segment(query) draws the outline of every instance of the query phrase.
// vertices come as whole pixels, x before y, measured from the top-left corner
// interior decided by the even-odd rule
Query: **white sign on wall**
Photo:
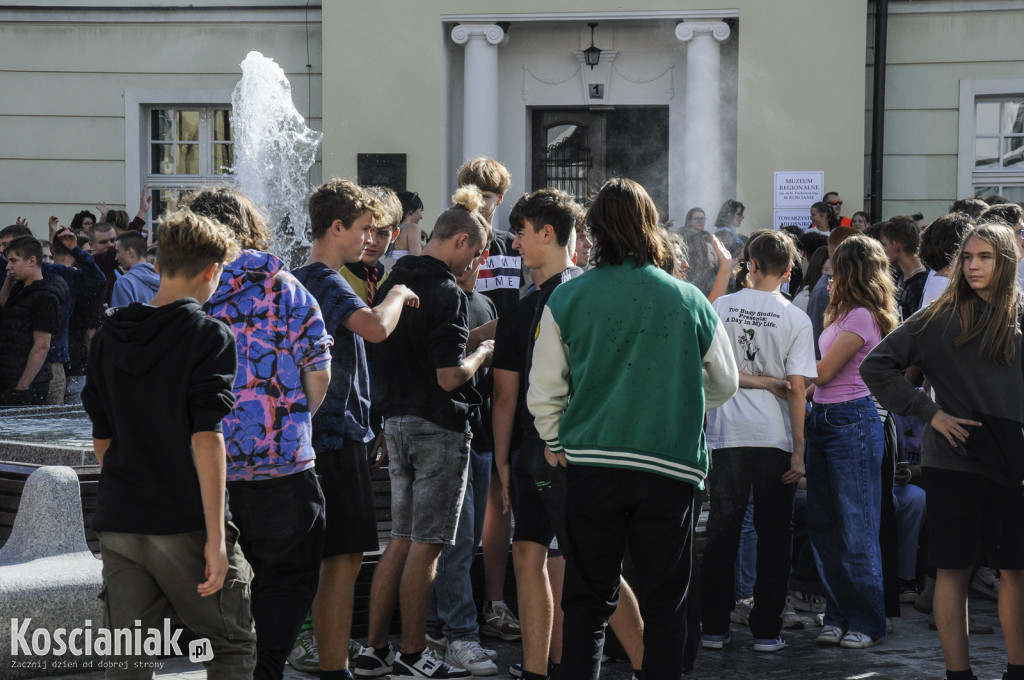
[[[811,226],[809,208],[804,209],[790,210],[774,210],[773,228],[778,229],[785,226],[796,225],[805,231]]]
[[[774,172],[775,179],[774,194],[774,206],[775,210],[805,208],[809,209],[812,204],[822,200],[824,193],[824,171],[809,171],[805,172],[787,171]]]

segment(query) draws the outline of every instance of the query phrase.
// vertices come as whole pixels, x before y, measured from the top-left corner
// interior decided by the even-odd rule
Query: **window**
[[[181,194],[205,186],[230,182],[234,156],[233,139],[229,106],[195,106],[179,107],[155,106],[148,109],[147,121],[147,146],[146,179],[153,197],[152,215],[157,216],[176,209]]]
[[[1024,80],[993,80],[989,81],[961,81],[960,106],[960,140],[958,170],[958,197],[974,196],[982,198],[992,194],[1000,194],[1017,203],[1024,202]]]

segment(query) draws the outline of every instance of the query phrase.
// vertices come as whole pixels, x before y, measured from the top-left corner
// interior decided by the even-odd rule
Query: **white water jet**
[[[250,51],[241,64],[242,77],[235,87],[232,96],[232,125],[234,134],[235,164],[233,169],[238,187],[263,209],[273,237],[270,251],[281,258],[287,268],[297,267],[305,260],[311,245],[308,213],[305,203],[307,192],[307,174],[315,159],[315,155],[323,134],[310,129],[293,104],[290,84],[280,66],[273,60],[256,51]]]

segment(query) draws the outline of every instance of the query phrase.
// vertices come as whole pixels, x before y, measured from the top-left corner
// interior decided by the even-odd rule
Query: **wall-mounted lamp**
[[[587,23],[591,30],[591,43],[589,47],[583,51],[586,66],[587,64],[593,70],[595,66],[599,64],[602,50],[594,45],[594,33],[595,29],[599,24],[595,22]]]

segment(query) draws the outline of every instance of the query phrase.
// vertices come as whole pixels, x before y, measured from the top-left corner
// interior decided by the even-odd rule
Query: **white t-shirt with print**
[[[739,372],[783,378],[789,375],[801,375],[811,379],[817,376],[811,321],[807,314],[786,300],[780,293],[745,289],[719,298],[713,304],[731,341]],[[765,389],[740,388],[734,397],[721,406],[708,412],[707,444],[713,448],[754,447],[793,450],[788,402]]]

